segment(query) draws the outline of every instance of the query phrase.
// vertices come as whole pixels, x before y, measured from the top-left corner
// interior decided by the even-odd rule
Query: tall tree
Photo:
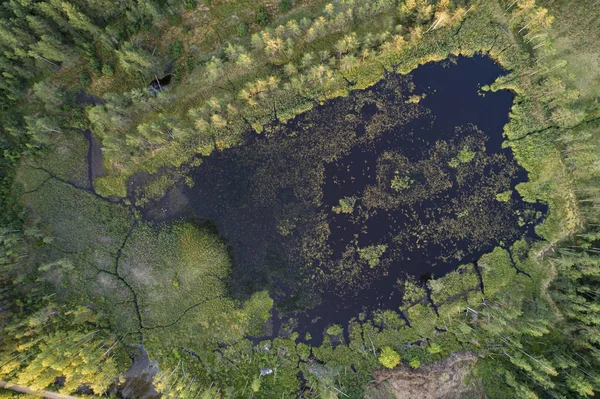
[[[73,393],[80,387],[85,385],[99,395],[103,394],[116,379],[119,373],[114,354],[119,348],[118,341],[107,331],[106,327],[96,313],[85,307],[70,310],[48,303],[36,312],[28,315],[16,315],[1,331],[2,346],[0,350],[0,379],[37,390],[52,388],[58,380],[58,390],[62,393]]]

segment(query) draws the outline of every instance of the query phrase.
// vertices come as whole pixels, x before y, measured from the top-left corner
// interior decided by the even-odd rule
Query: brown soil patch
[[[485,396],[481,389],[475,384],[464,381],[477,360],[477,356],[470,352],[459,352],[451,355],[447,359],[423,366],[416,370],[404,365],[391,370],[380,369],[373,372],[373,377],[375,381],[371,386],[369,392],[366,397],[373,399],[449,399],[484,398]]]

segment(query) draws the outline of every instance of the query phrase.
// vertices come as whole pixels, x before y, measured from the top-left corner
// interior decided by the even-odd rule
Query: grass
[[[112,204],[97,198],[92,194],[59,181],[51,179],[36,192],[24,195],[24,203],[31,211],[32,218],[31,223],[38,222],[43,234],[53,239],[53,245],[65,251],[78,253],[93,250],[102,250],[114,254],[121,244],[131,224],[131,217],[128,211],[124,206]]]
[[[120,273],[138,293],[144,324],[148,326],[167,325],[177,319],[187,308],[205,301],[209,304],[211,300],[219,302],[218,298],[227,296],[227,288],[224,282],[230,273],[231,264],[225,244],[219,241],[215,233],[204,228],[198,228],[190,224],[155,227],[144,223],[137,226],[124,248],[120,264]],[[203,313],[200,308],[199,314]]]
[[[43,175],[48,176],[45,172],[29,168],[28,165],[45,168],[60,178],[71,182],[82,187],[88,187],[88,166],[87,161],[88,143],[83,134],[72,130],[67,130],[60,133],[51,133],[51,146],[42,153],[33,158],[28,158],[23,161],[21,167],[17,170],[18,174],[17,183],[23,185],[24,191],[34,190],[43,180]]]
[[[581,96],[578,101],[585,107],[598,108],[597,95],[597,90],[600,85],[600,71],[597,66],[600,61],[600,21],[598,17],[600,13],[600,3],[594,2],[576,4],[563,0],[556,0],[547,5],[555,19],[552,28],[553,34],[557,39],[554,45],[558,51],[557,58],[566,59],[572,84],[576,87]]]
[[[51,293],[55,293],[63,300],[81,303],[92,303],[110,316],[116,331],[136,330],[132,293],[114,274],[116,254],[126,236],[132,222],[130,213],[125,207],[104,201],[85,191],[56,180],[51,179],[37,191],[23,196],[22,200],[29,210],[30,216],[27,223],[34,229],[39,229],[44,238],[45,245],[39,241],[32,243],[31,254],[27,262],[28,275],[37,277],[40,283],[46,285]]]
[[[221,342],[231,342],[252,331],[260,333],[263,323],[270,315],[272,301],[266,293],[258,293],[244,303],[239,303],[230,297],[227,283],[231,269],[231,261],[227,245],[219,239],[213,228],[186,223],[155,226],[144,223],[137,226],[124,248],[118,272],[131,285],[137,296],[144,329],[154,353],[160,353],[167,347],[183,345],[196,351],[202,351],[205,347]]]
[[[516,189],[525,201],[532,202],[542,198],[548,203],[550,211],[546,220],[540,225],[536,227],[536,232],[548,241],[559,240],[578,230],[581,225],[581,218],[578,205],[575,198],[573,182],[559,150],[550,138],[557,137],[557,131],[547,132],[543,135],[530,135],[516,142],[509,141],[508,144],[512,149],[518,162],[528,170],[530,181],[517,185]]]

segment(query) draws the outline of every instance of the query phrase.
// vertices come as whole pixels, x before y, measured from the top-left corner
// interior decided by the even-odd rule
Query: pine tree
[[[0,358],[3,359],[0,365],[0,378],[13,383],[27,386],[35,390],[47,389],[59,377],[64,378],[64,383],[60,389],[61,393],[73,393],[84,384],[93,389],[96,394],[103,394],[115,380],[118,374],[118,367],[111,353],[119,349],[118,344],[112,336],[99,327],[97,314],[84,307],[68,311],[50,304],[25,317],[16,317],[0,332],[3,345],[0,349]]]
[[[68,18],[70,24],[74,27],[91,35],[91,37],[97,37],[100,32],[99,28],[95,26],[89,18],[78,10],[75,5],[67,2],[62,2],[62,7],[64,11]]]

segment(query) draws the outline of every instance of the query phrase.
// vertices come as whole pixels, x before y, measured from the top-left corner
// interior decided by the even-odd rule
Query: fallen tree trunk
[[[42,390],[40,391],[34,390],[26,386],[19,385],[10,383],[5,381],[0,381],[0,388],[14,391],[27,394],[36,395],[44,398],[51,399],[82,399],[73,396],[65,395],[59,393]]]

